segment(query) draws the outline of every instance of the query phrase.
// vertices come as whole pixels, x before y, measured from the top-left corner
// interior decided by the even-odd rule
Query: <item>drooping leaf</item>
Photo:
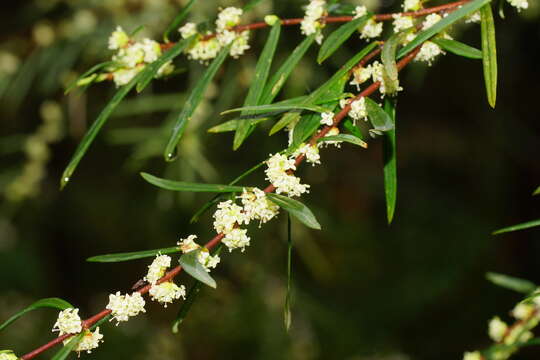
[[[421,44],[449,26],[484,6],[492,0],[473,0],[461,6],[461,7],[444,17],[437,23],[425,30],[418,32],[415,38],[398,52],[397,58],[399,59],[406,55]]]
[[[163,65],[172,60],[181,54],[183,50],[192,44],[196,37],[196,35],[192,36],[182,40],[166,51],[157,59],[153,62],[145,66],[145,68],[141,72],[142,74],[136,86],[136,89],[139,93],[143,91],[156,75]]]
[[[180,309],[172,325],[172,332],[176,334],[179,332],[179,327],[183,322],[201,290],[202,283],[196,280],[195,282],[187,293],[186,298],[181,305]]]
[[[485,85],[488,102],[493,109],[496,105],[497,85],[497,58],[496,49],[495,26],[491,6],[489,3],[480,8],[481,22],[482,54]]]
[[[488,272],[486,275],[487,280],[501,287],[525,294],[529,294],[533,292],[537,289],[537,285],[527,280],[498,273]]]
[[[390,117],[395,127],[391,130],[386,132],[383,138],[383,152],[384,174],[385,197],[386,201],[387,215],[388,225],[392,222],[395,210],[397,195],[397,168],[396,164],[397,160],[396,145],[396,130],[395,126],[396,116],[396,100],[394,99],[385,98],[384,110]]]
[[[147,173],[142,172],[141,175],[146,181],[154,185],[163,189],[175,191],[200,192],[212,192],[216,193],[233,192],[243,192],[244,187],[239,186],[235,186],[216,184],[193,183],[169,180],[157,177]]]
[[[318,54],[317,61],[320,64],[334,53],[355,31],[366,22],[371,18],[372,14],[367,14],[357,19],[355,19],[342,25],[328,36],[321,46]]]
[[[178,116],[165,150],[164,155],[166,161],[172,161],[175,157],[177,145],[189,121],[203,97],[205,91],[229,53],[231,44],[224,48],[223,48],[207,69],[201,78],[197,82],[190,94],[182,110]]]
[[[539,195],[540,193],[540,185],[533,193],[532,195],[535,196],[535,195]]]
[[[248,111],[254,113],[266,113],[276,111],[282,111],[303,110],[312,111],[321,113],[326,111],[326,109],[320,106],[315,105],[293,104],[272,104],[268,105],[248,106],[244,107],[231,109],[225,111],[220,114],[223,115],[239,111],[246,112]]]
[[[290,328],[292,318],[290,309],[291,305],[291,295],[292,273],[292,253],[293,245],[292,240],[291,221],[290,214],[288,214],[287,221],[287,279],[286,296],[284,306],[284,323],[286,331],[288,332]]]
[[[180,249],[177,247],[167,247],[169,248],[164,248],[133,252],[121,253],[109,254],[94,256],[86,259],[86,261],[91,262],[98,262],[105,263],[116,262],[120,262],[127,261],[156,256],[158,254],[168,254],[180,252]]]
[[[198,257],[201,249],[197,249],[184,254],[180,257],[179,262],[185,272],[186,272],[197,280],[213,288],[217,287],[215,280],[211,277],[202,264],[198,261]]]
[[[384,66],[383,76],[386,90],[387,94],[394,95],[398,90],[399,85],[398,78],[398,70],[396,60],[396,53],[398,45],[399,45],[404,37],[410,32],[405,31],[404,32],[394,33],[384,44],[381,53],[381,60]]]
[[[170,24],[165,31],[163,35],[164,42],[166,43],[170,42],[169,37],[171,33],[171,32],[176,31],[187,16],[189,13],[196,0],[190,0],[180,11]]]
[[[52,308],[60,310],[64,310],[68,308],[73,308],[73,305],[62,299],[58,298],[44,298],[46,299],[41,299],[35,302],[29,306],[13,315],[7,320],[0,325],[0,331],[7,327],[25,314],[33,310],[41,308]]]
[[[76,347],[80,341],[81,341],[85,334],[86,333],[82,332],[72,337],[67,344],[62,347],[52,358],[51,360],[63,360],[67,358],[70,354]]]
[[[298,201],[282,195],[270,193],[266,196],[274,203],[282,208],[287,211],[301,222],[310,228],[320,230],[321,227],[311,210],[302,203]]]
[[[277,22],[273,25],[265,45],[258,60],[255,70],[254,78],[253,78],[244,103],[244,108],[247,107],[259,105],[268,77],[268,76],[281,31],[281,26],[280,22]],[[236,129],[233,146],[233,150],[238,149],[249,134],[251,126],[249,122],[241,122]],[[241,113],[241,115],[251,114],[249,110],[244,109]]]
[[[374,129],[374,130],[384,132],[392,130],[394,127],[391,117],[374,101],[368,97],[365,97],[365,101],[366,109],[368,113],[368,117]]]
[[[521,230],[527,229],[535,227],[540,226],[540,219],[536,219],[538,220],[534,220],[507,227],[495,231],[491,234],[495,235]]]
[[[482,59],[482,51],[461,42],[450,39],[438,38],[431,40],[436,44],[445,50],[456,55],[472,59]]]
[[[61,188],[65,187],[71,178],[71,177],[77,166],[85,154],[98,133],[117,106],[135,85],[137,84],[143,73],[141,72],[134,77],[129,83],[119,88],[113,97],[105,107],[81,140],[75,152],[63,173],[61,180]]]
[[[362,140],[356,136],[348,134],[339,134],[337,135],[326,136],[324,137],[319,139],[318,142],[324,142],[335,141],[351,143],[352,144],[357,145],[363,148],[367,148],[368,147],[367,143]]]
[[[75,80],[68,85],[63,95],[67,95],[74,88],[78,86],[79,81],[89,76],[90,76],[99,70],[116,63],[114,62],[116,61],[105,61],[107,62],[102,62],[95,65],[81,75]]]
[[[266,121],[270,119],[268,116],[263,118],[245,119],[238,118],[232,119],[223,123],[217,125],[212,127],[207,130],[210,133],[218,133],[234,131],[237,129],[239,123],[244,122],[249,122],[251,126]]]

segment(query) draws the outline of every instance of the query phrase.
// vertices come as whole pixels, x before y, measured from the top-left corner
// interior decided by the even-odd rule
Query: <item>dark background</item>
[[[489,235],[496,228],[538,218],[540,201],[530,195],[540,183],[538,103],[539,85],[538,63],[540,30],[537,4],[530,2],[531,9],[519,14],[508,6],[505,20],[497,19],[499,74],[497,109],[490,109],[485,97],[481,62],[446,55],[429,67],[415,64],[403,72],[397,113],[398,159],[398,205],[393,225],[386,225],[380,140],[372,140],[367,151],[345,143],[339,151],[332,147],[322,151],[322,167],[302,167],[300,176],[313,187],[302,200],[314,211],[324,230],[316,232],[293,222],[293,239],[295,243],[293,323],[289,334],[283,328],[283,305],[285,296],[286,220],[284,215],[261,229],[251,228],[252,246],[244,253],[225,254],[213,275],[218,282],[217,290],[205,288],[176,336],[169,329],[180,303],[164,308],[149,303],[146,314],[119,326],[104,326],[105,342],[88,358],[179,359],[460,359],[464,351],[488,346],[487,321],[496,314],[509,321],[508,313],[521,296],[485,281],[486,271],[495,271],[539,282],[537,229],[497,236]],[[205,68],[182,58],[176,64],[190,71],[154,85],[138,97],[131,96],[101,132],[64,191],[58,190],[60,176],[88,124],[92,122],[115,90],[111,83],[96,84],[84,93],[62,94],[66,81],[111,55],[106,49],[107,36],[117,23],[129,30],[146,23],[145,33],[157,39],[179,7],[177,2],[131,0],[106,3],[87,1],[30,1],[1,6],[0,48],[17,56],[21,64],[14,75],[0,75],[1,148],[0,188],[6,189],[27,162],[19,135],[31,135],[41,123],[39,108],[47,100],[61,106],[64,137],[50,146],[51,155],[35,195],[15,202],[4,196],[0,214],[0,322],[39,298],[58,296],[76,304],[86,318],[104,307],[109,293],[126,290],[145,273],[148,260],[114,264],[86,263],[85,259],[91,255],[173,246],[179,238],[195,233],[204,241],[212,236],[210,213],[196,224],[189,224],[190,215],[211,196],[161,192],[139,178],[139,170],[178,180],[224,183],[286,145],[285,134],[267,137],[268,124],[261,126],[239,151],[232,152],[232,133],[210,134],[205,130],[223,121],[218,112],[241,104],[267,31],[252,33],[250,55],[227,61],[182,143],[177,161],[168,165],[160,157],[168,132],[166,109],[180,105],[186,90]],[[355,37],[322,66],[315,65],[316,47],[310,50],[285,87],[282,98],[302,95],[325,80],[364,44]],[[0,349],[12,349],[20,356],[50,339],[56,311],[43,310],[31,313],[0,334]],[[253,12],[253,20],[272,12],[282,17],[301,17],[301,2],[262,1]],[[281,35],[276,64],[302,40],[298,28],[285,28]],[[242,3],[204,1],[194,6],[193,18],[199,20],[215,17],[216,7]],[[452,35],[462,41],[479,47],[479,24],[453,30]],[[55,31],[55,40],[45,46],[34,39],[37,25],[46,25]],[[95,25],[87,28],[76,21],[81,11],[94,15]],[[263,186],[265,177],[259,172],[249,177],[243,184]],[[515,359],[536,359],[539,353],[534,347]],[[385,1],[379,11],[395,11],[399,5]],[[156,129],[134,134],[125,130],[143,127]],[[191,280],[184,274],[178,281],[189,286]],[[20,144],[18,150],[6,150],[8,143]]]

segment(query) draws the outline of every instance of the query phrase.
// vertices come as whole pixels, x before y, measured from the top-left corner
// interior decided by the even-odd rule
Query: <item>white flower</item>
[[[277,215],[280,207],[268,200],[265,192],[257,188],[254,188],[249,191],[244,188],[243,193],[238,197],[241,199],[243,206],[243,213],[251,220],[260,220],[259,225],[267,222]]]
[[[144,279],[146,281],[151,284],[155,284],[165,273],[166,269],[171,265],[171,257],[166,255],[159,255],[159,253],[148,268],[148,272]]]
[[[190,235],[186,238],[180,240],[177,244],[180,248],[180,249],[183,253],[187,253],[194,250],[198,249],[201,246],[194,242],[194,240],[198,237],[195,235]]]
[[[367,14],[367,10],[365,6],[356,6],[354,12],[354,19],[360,18],[361,17]]]
[[[301,144],[301,145],[293,154],[294,158],[301,154],[305,155],[306,159],[306,161],[310,163],[314,166],[317,164],[321,164],[320,160],[320,156],[318,147],[310,144]]]
[[[419,0],[404,0],[403,7],[404,11],[416,11],[420,9],[422,5],[421,1]]]
[[[382,22],[377,22],[372,18],[370,18],[362,28],[360,38],[362,39],[379,37],[382,32],[383,28],[383,26]]]
[[[332,126],[334,121],[333,119],[335,115],[333,112],[323,112],[325,113],[321,113],[321,118],[320,123],[323,125]]]
[[[155,61],[160,57],[162,53],[161,48],[159,43],[150,39],[144,39],[141,44],[142,50],[143,48],[144,56],[143,61],[146,63],[151,63]]]
[[[128,36],[119,25],[114,32],[110,35],[108,42],[108,48],[112,50],[116,50],[125,47],[129,42],[129,38]]]
[[[422,24],[422,30],[425,30],[431,27],[441,20],[442,18],[440,15],[433,13],[434,14],[430,14],[427,16]]]
[[[212,256],[211,256],[207,248],[202,248],[199,253],[198,255],[198,259],[199,263],[204,266],[207,272],[211,272],[210,271],[211,268],[215,268],[220,261],[220,257],[218,255]]]
[[[188,22],[183,26],[178,29],[183,39],[186,39],[197,33],[197,28],[195,23]]]
[[[53,331],[59,331],[59,335],[70,334],[74,334],[78,333],[82,331],[82,322],[80,316],[78,315],[79,309],[75,308],[69,308],[60,312],[58,316],[57,320],[53,327]]]
[[[399,32],[403,30],[408,29],[414,26],[413,18],[410,16],[403,16],[400,14],[395,14],[391,17],[393,17],[393,28],[395,33]]]
[[[243,31],[235,38],[230,50],[229,55],[236,59],[240,56],[244,54],[246,50],[247,50],[251,47],[250,46],[248,42],[249,38],[249,31]]]
[[[482,360],[482,356],[481,356],[480,352],[476,351],[472,352],[465,352],[463,358],[463,360]]]
[[[230,200],[226,200],[228,201],[221,202],[217,205],[218,211],[217,209],[213,216],[214,218],[214,229],[219,233],[227,233],[234,229],[235,224],[241,225],[242,223],[249,224],[249,218],[242,212],[242,207]]]
[[[185,286],[181,285],[181,286],[176,285],[173,281],[168,281],[160,284],[152,285],[149,291],[152,300],[157,301],[167,307],[167,304],[171,303],[175,300],[182,298],[186,299],[185,298],[186,292]]]
[[[505,322],[501,321],[499,317],[495,317],[490,320],[489,325],[488,333],[491,339],[497,342],[500,342],[503,338],[508,328],[507,324]]]
[[[315,41],[319,44],[321,44],[323,38],[321,30],[324,25],[318,20],[322,17],[326,15],[326,2],[322,0],[311,0],[309,4],[307,5],[304,18],[303,19],[300,26],[302,34],[309,36],[316,33]]]
[[[286,173],[286,171],[292,170],[296,170],[295,161],[294,159],[288,159],[287,156],[277,153],[274,155],[270,155],[270,158],[266,161],[267,165],[267,169],[264,171],[269,179],[282,176],[282,173]]]
[[[314,18],[314,19],[318,19],[324,16],[326,12],[325,8],[326,4],[326,2],[322,0],[310,0],[310,3],[306,6],[305,17]]]
[[[474,12],[466,18],[465,22],[468,23],[479,23],[481,20],[480,12],[479,11],[475,11],[477,12]]]
[[[230,253],[233,249],[240,248],[242,253],[244,251],[246,246],[250,246],[250,239],[247,235],[247,229],[233,228],[230,232],[226,233],[225,237],[223,238],[222,242],[226,245]]]
[[[309,185],[300,183],[300,178],[293,175],[288,174],[287,171],[296,169],[294,157],[290,159],[283,155],[279,154],[274,154],[267,161],[267,169],[265,170],[266,178],[269,181],[276,187],[276,194],[286,193],[290,196],[299,196],[303,193],[308,192]]]
[[[358,88],[356,89],[359,90],[359,85],[368,80],[372,75],[372,70],[371,65],[366,66],[368,67],[357,67],[353,69],[353,74],[352,72],[353,78],[349,83],[350,85],[354,85]]]
[[[200,61],[201,63],[205,63],[214,58],[215,58],[221,49],[221,46],[217,38],[214,37],[206,40],[201,40],[197,41],[194,45],[187,50],[187,54],[189,59]]]
[[[141,312],[146,312],[144,308],[145,304],[145,301],[139,292],[135,292],[130,295],[128,294],[124,295],[120,295],[120,291],[115,294],[109,294],[109,302],[105,309],[111,310],[113,317],[117,322],[117,326],[119,322],[127,321],[130,317],[138,315]]]
[[[353,118],[353,123],[355,124],[357,120],[363,119],[366,120],[368,115],[365,103],[365,99],[366,98],[362,97],[359,99],[351,102],[351,108],[348,114],[348,115],[352,120]]]
[[[431,65],[434,59],[439,55],[444,54],[444,52],[439,46],[434,43],[430,41],[425,41],[415,58],[415,61],[420,61],[427,62],[429,66],[430,65]]]
[[[0,353],[0,360],[18,360],[18,357],[11,351],[5,350],[1,350]]]
[[[99,332],[99,328],[98,326],[94,332],[92,332],[89,330],[84,330],[84,335],[75,348],[74,351],[79,352],[79,353],[85,351],[90,354],[92,350],[98,347],[100,342],[104,342],[102,341],[103,335]],[[63,341],[64,345],[66,345],[71,341],[71,337]]]
[[[528,304],[522,303],[518,303],[514,308],[512,311],[512,316],[519,320],[523,320],[526,319],[532,315],[535,310],[535,306]]]
[[[144,48],[141,43],[134,43],[126,48],[120,49],[117,55],[113,57],[113,60],[119,62],[123,64],[128,68],[134,68],[135,66],[143,61],[145,57],[145,53]]]
[[[119,87],[128,84],[140,71],[140,69],[136,68],[132,68],[134,69],[119,69],[113,72],[113,80],[116,86]]]
[[[521,9],[527,9],[528,7],[528,1],[526,0],[508,0],[509,4],[514,7],[518,9],[518,11],[521,11]]]
[[[228,28],[236,26],[240,23],[240,18],[243,14],[243,10],[239,8],[231,7],[227,7],[219,13],[215,24],[218,32],[222,32]]]

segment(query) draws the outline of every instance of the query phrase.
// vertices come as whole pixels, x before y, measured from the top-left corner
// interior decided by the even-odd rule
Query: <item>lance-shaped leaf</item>
[[[482,51],[461,42],[455,40],[440,38],[431,40],[436,44],[445,50],[456,55],[472,59],[482,59]]]
[[[86,259],[86,261],[91,262],[99,262],[103,263],[118,262],[128,261],[133,260],[150,257],[153,257],[159,254],[168,254],[180,252],[180,249],[177,247],[167,247],[169,248],[164,248],[133,252],[120,253],[100,255],[91,257]]]
[[[180,24],[182,23],[189,13],[196,0],[190,0],[180,11],[167,28],[164,33],[163,36],[164,41],[167,43],[170,41],[169,38],[170,33],[177,30],[178,29]]]
[[[200,192],[212,192],[216,193],[237,192],[242,192],[245,187],[228,185],[214,184],[194,183],[177,181],[169,180],[157,177],[147,173],[142,172],[141,175],[146,181],[154,185],[163,189],[175,191]]]
[[[321,227],[311,210],[302,203],[298,201],[282,195],[270,193],[268,193],[267,196],[271,201],[282,208],[287,211],[301,222],[310,228],[320,230]]]
[[[171,61],[182,53],[184,49],[191,45],[194,40],[195,42],[196,34],[190,37],[182,40],[166,51],[157,59],[153,62],[145,66],[141,73],[142,74],[137,84],[136,89],[139,93],[143,91],[156,75],[163,65],[164,66],[167,62]]]
[[[535,195],[539,195],[540,193],[540,187],[538,187],[533,193],[532,195],[535,196]]]
[[[497,85],[497,60],[496,47],[495,28],[493,16],[490,4],[487,4],[480,9],[481,21],[482,54],[485,85],[488,102],[493,109],[496,103]]]
[[[73,308],[73,305],[62,299],[58,298],[44,298],[46,299],[41,299],[35,302],[29,306],[13,315],[7,320],[0,325],[0,331],[7,327],[25,314],[33,310],[41,308],[52,308],[60,310],[64,310],[68,308]]]
[[[255,69],[254,80],[253,78],[244,103],[244,107],[248,107],[260,104],[260,101],[265,87],[272,62],[279,38],[281,27],[280,21],[271,27],[272,29],[260,56]],[[241,122],[236,129],[233,146],[234,150],[238,149],[249,134],[251,126],[249,122]],[[240,115],[246,115],[250,114],[250,110],[243,110]]]
[[[115,61],[107,61],[95,65],[81,75],[69,85],[67,87],[64,93],[64,95],[68,94],[72,89],[79,85],[79,81],[83,80],[84,79],[98,71],[110,65],[112,65],[116,63]],[[95,78],[90,81],[90,83],[94,81]],[[97,77],[97,75],[94,76]]]
[[[404,37],[410,32],[408,31],[398,33],[394,34],[384,43],[383,48],[381,54],[381,60],[384,66],[383,74],[385,86],[386,93],[390,95],[394,95],[398,90],[399,85],[398,74],[398,70],[396,60],[396,51],[398,46],[401,42]]]
[[[343,80],[343,78],[348,76],[348,72],[364,57],[378,45],[374,42],[365,47],[352,58],[344,65],[327,81],[313,92],[303,101],[302,105],[310,105],[315,104],[318,100],[323,99],[336,83]],[[288,113],[283,116],[272,128],[270,131],[270,136],[298,119],[298,113]]]
[[[293,245],[292,240],[291,221],[290,214],[288,214],[287,221],[287,268],[287,281],[286,296],[284,306],[284,322],[285,328],[288,333],[292,320],[290,307],[291,305],[291,296],[292,274],[292,253]]]
[[[190,289],[187,294],[185,299],[181,305],[180,309],[172,325],[172,332],[176,334],[179,332],[179,327],[184,320],[199,294],[201,290],[201,282],[196,281]]]
[[[261,113],[263,114],[271,112],[280,111],[305,110],[312,111],[321,113],[327,111],[323,107],[311,104],[279,104],[275,104],[265,105],[251,106],[247,106],[239,108],[230,109],[223,112],[220,114],[223,115],[239,111],[246,112],[248,111],[254,114]]]
[[[537,289],[537,285],[527,280],[498,273],[488,272],[485,277],[491,282],[501,287],[525,294],[529,294],[533,292]]]
[[[179,262],[185,272],[186,272],[197,280],[213,288],[217,286],[215,281],[209,274],[206,270],[204,266],[198,261],[199,254],[202,249],[197,249],[184,254],[180,257]]]
[[[392,130],[394,127],[391,117],[374,101],[368,97],[365,98],[366,109],[368,113],[368,117],[373,127],[373,130],[377,131],[381,131],[383,132]]]
[[[251,10],[252,9],[259,4],[262,0],[251,0],[246,4],[244,5],[242,9],[244,12],[245,13]]]
[[[398,53],[398,59],[406,55],[418,46],[435,35],[454,23],[458,21],[489,3],[492,0],[473,0],[463,5],[443,18],[437,23],[425,30],[420,31],[413,40],[401,49]]]
[[[90,128],[83,137],[69,163],[63,173],[61,180],[61,188],[63,188],[69,181],[78,164],[86,153],[89,147],[107,120],[118,105],[129,92],[138,82],[142,75],[142,71],[134,77],[129,83],[119,88],[113,97],[99,115]]]
[[[491,234],[495,235],[521,230],[527,229],[535,227],[540,226],[540,219],[530,221],[507,227],[495,231]]]
[[[80,341],[81,341],[85,334],[86,333],[82,332],[72,337],[67,344],[62,347],[52,358],[51,360],[63,360],[67,358],[70,354],[76,347]]]
[[[368,147],[367,143],[362,140],[356,136],[349,134],[339,134],[337,135],[326,136],[324,137],[319,139],[318,142],[327,142],[334,141],[351,143],[352,144],[357,145],[363,148],[367,148]]]
[[[384,110],[390,117],[394,125],[393,129],[386,132],[383,138],[383,152],[384,174],[385,197],[386,201],[387,215],[388,225],[392,222],[395,210],[397,195],[397,171],[396,160],[397,162],[396,154],[396,130],[395,126],[396,114],[396,103],[395,99],[385,98]]]
[[[224,132],[235,131],[238,127],[240,122],[249,122],[251,126],[266,121],[270,119],[270,117],[265,117],[263,118],[246,119],[238,118],[232,119],[223,123],[217,125],[212,127],[207,130],[210,133],[220,133]]]
[[[177,145],[188,123],[203,97],[205,91],[229,53],[231,45],[226,46],[228,47],[223,48],[207,69],[206,71],[193,88],[182,110],[178,116],[167,145],[165,149],[164,156],[166,161],[172,161],[175,157]]]
[[[332,55],[353,33],[361,26],[371,18],[372,14],[368,14],[357,19],[355,19],[342,25],[328,36],[324,42],[321,46],[318,54],[317,61],[319,64]]]
[[[346,130],[354,136],[360,139],[360,140],[364,140],[364,136],[360,130],[353,122],[350,118],[346,118],[343,122],[343,126],[345,130]],[[365,147],[367,148],[367,142]]]

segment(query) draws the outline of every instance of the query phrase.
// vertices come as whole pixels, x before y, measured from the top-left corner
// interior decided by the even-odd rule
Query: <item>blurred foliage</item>
[[[214,359],[229,356],[263,359],[455,359],[466,349],[480,348],[489,343],[485,330],[487,319],[510,308],[519,298],[484,281],[484,272],[495,270],[540,282],[538,228],[493,238],[489,233],[503,225],[538,217],[539,203],[529,195],[540,183],[540,167],[534,156],[538,151],[540,129],[534,107],[540,87],[537,74],[540,38],[539,5],[531,0],[531,9],[518,15],[508,8],[506,20],[497,19],[500,71],[499,97],[496,111],[489,109],[485,100],[480,63],[447,55],[431,67],[416,64],[406,71],[397,110],[398,136],[398,202],[393,226],[386,226],[380,143],[373,142],[367,151],[346,144],[340,152],[329,150],[322,152],[323,167],[299,170],[313,188],[305,199],[323,226],[322,233],[309,230],[294,222],[292,325],[288,334],[284,329],[282,315],[287,283],[286,272],[287,249],[285,216],[262,230],[253,229],[253,244],[246,256],[228,255],[214,275],[219,285],[216,291],[205,287],[177,335],[169,331],[178,305],[163,310],[159,305],[150,304],[147,313],[126,326],[106,326],[104,344],[90,356],[94,359],[126,358],[141,359]],[[206,195],[164,193],[144,182],[137,174],[141,169],[168,178],[225,183],[287,142],[280,134],[267,138],[268,125],[264,124],[239,151],[233,153],[231,134],[206,134],[207,129],[223,121],[219,114],[223,109],[240,106],[266,35],[264,31],[254,34],[251,54],[228,64],[212,84],[181,143],[177,161],[166,165],[160,158],[171,124],[170,109],[182,106],[186,89],[202,74],[202,66],[182,60],[176,65],[189,71],[167,81],[154,83],[141,96],[133,96],[121,105],[84,160],[75,179],[63,193],[58,190],[59,177],[80,138],[114,91],[112,84],[98,84],[84,93],[62,94],[67,84],[94,64],[109,58],[105,38],[118,23],[130,31],[144,23],[143,35],[158,38],[184,1],[151,0],[69,1],[38,0],[2,4],[0,49],[0,190],[7,195],[15,179],[27,178],[27,191],[14,198],[5,195],[0,210],[0,262],[1,266],[0,321],[40,298],[58,296],[78,305],[87,316],[102,308],[109,291],[128,289],[146,269],[146,261],[116,264],[85,263],[83,259],[97,254],[167,247],[191,232],[210,237],[209,213],[196,224],[188,224],[193,211],[210,198]],[[322,66],[316,65],[316,49],[311,49],[284,89],[284,97],[299,96],[328,78],[362,43],[352,39]],[[56,313],[44,311],[29,314],[0,335],[0,342],[21,353],[49,340]],[[288,17],[301,16],[301,1],[262,1],[250,14],[256,20],[271,12]],[[216,8],[240,2],[199,1],[191,14],[200,20],[215,16]],[[297,29],[286,29],[276,56],[285,57],[302,39]],[[395,0],[369,1],[371,9],[394,10],[400,5]],[[464,29],[461,36],[468,44],[479,45],[478,29]],[[262,174],[254,174],[247,180],[256,186],[264,183]],[[538,349],[525,350],[520,358],[537,359]],[[189,277],[180,277],[189,286]]]

